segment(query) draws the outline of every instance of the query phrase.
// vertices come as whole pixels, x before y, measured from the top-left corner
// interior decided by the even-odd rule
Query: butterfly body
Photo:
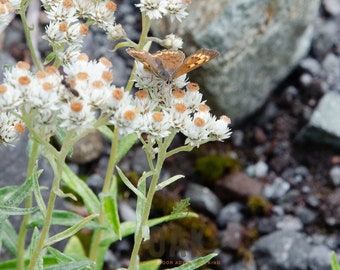
[[[218,51],[203,48],[197,51],[191,55],[186,58],[183,52],[178,50],[165,50],[159,51],[154,54],[150,54],[149,52],[145,51],[138,51],[134,49],[131,48],[127,49],[127,53],[143,64],[145,69],[160,78],[166,81],[172,81],[177,78],[197,68],[211,60],[219,55]]]

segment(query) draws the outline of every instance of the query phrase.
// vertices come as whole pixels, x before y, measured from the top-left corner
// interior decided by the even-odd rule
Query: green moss
[[[253,215],[263,215],[268,214],[271,208],[271,206],[270,202],[263,197],[262,196],[252,195],[254,196],[250,196],[247,202],[247,206]]]
[[[224,156],[216,154],[209,154],[211,155],[206,155],[198,158],[196,162],[196,169],[205,179],[213,181],[218,179],[221,178],[226,171],[231,172],[232,172],[236,171],[240,169],[240,165],[238,161],[233,158],[228,156]]]

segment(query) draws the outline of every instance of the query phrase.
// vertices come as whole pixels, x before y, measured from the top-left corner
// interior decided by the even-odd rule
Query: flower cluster
[[[138,111],[142,114],[145,126],[140,132],[148,134],[150,139],[165,137],[172,131],[180,132],[186,136],[187,138],[185,143],[194,146],[198,146],[203,143],[216,140],[221,141],[230,137],[231,133],[229,128],[230,120],[227,116],[222,116],[218,119],[210,113],[210,108],[203,99],[202,93],[199,92],[199,84],[187,81],[185,74],[171,81],[166,81],[144,68],[143,64],[136,62],[137,66],[135,79],[136,85],[140,90],[135,94],[135,99]],[[156,112],[158,121],[153,117]],[[153,127],[157,126],[158,130]]]
[[[186,11],[187,8],[191,1],[192,0],[141,0],[139,4],[135,5],[140,8],[141,12],[145,12],[147,16],[151,19],[159,19],[163,17],[164,16],[170,16],[170,20],[173,21],[176,19],[180,21],[188,15]]]
[[[100,117],[107,119],[107,123],[116,126],[122,135],[135,132],[140,136],[147,133],[149,142],[166,137],[172,132],[180,132],[187,137],[186,143],[195,146],[211,140],[223,140],[230,136],[229,124],[230,120],[225,115],[218,119],[209,112],[209,108],[202,99],[198,84],[194,83],[187,83],[185,75],[178,78],[171,83],[166,82],[139,66],[135,78],[137,86],[141,89],[132,96],[122,88],[116,87],[113,83],[112,63],[107,58],[102,58],[98,61],[89,61],[87,54],[79,54],[76,60],[69,64],[63,66],[64,76],[59,73],[57,69],[51,66],[46,67],[44,71],[39,71],[35,74],[30,71],[30,66],[24,62],[20,62],[10,70],[5,71],[5,83],[0,86],[0,110],[6,114],[12,113],[22,118],[27,114],[31,120],[31,126],[41,136],[48,138],[54,133],[57,125],[67,130],[74,130],[79,133],[93,127],[96,120]]]
[[[81,46],[82,48],[83,37],[87,35],[89,31],[89,25],[94,25],[104,30],[108,35],[110,39],[115,40],[124,37],[125,33],[121,26],[116,24],[114,14],[118,6],[113,2],[109,0],[105,1],[77,0],[42,0],[43,4],[46,10],[47,16],[50,22],[46,27],[46,34],[43,38],[49,41],[54,50],[58,59],[61,59],[61,63],[70,63],[80,54]]]

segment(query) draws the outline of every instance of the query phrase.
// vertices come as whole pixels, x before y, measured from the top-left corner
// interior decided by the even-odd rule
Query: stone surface
[[[297,232],[289,231],[277,231],[261,238],[255,242],[251,249],[253,253],[255,260],[259,270],[271,270],[275,269],[286,270],[308,270],[308,258],[311,247],[307,241],[305,235]]]
[[[72,155],[70,159],[74,162],[80,164],[82,164],[90,162],[95,160],[99,158],[102,152],[103,148],[103,138],[101,134],[97,131],[93,131],[75,143],[73,147],[73,151]]]
[[[215,192],[219,197],[223,201],[230,201],[234,199],[238,199],[245,200],[251,196],[261,196],[262,191],[263,187],[263,184],[257,180],[248,176],[242,172],[237,172],[230,174],[221,179],[216,182],[216,188]]]
[[[236,250],[240,248],[242,244],[242,238],[244,233],[244,229],[242,225],[239,223],[235,222],[231,222],[223,232],[221,235],[221,248],[224,249]]]
[[[222,56],[194,72],[190,77],[201,84],[202,88],[207,90],[209,94],[209,105],[214,105],[215,109],[229,115],[233,121],[238,121],[249,115],[261,106],[274,86],[288,74],[291,70],[308,52],[313,34],[313,22],[316,18],[320,1],[316,0],[246,0],[234,1],[222,0],[209,2],[208,6],[204,0],[194,0],[190,6],[190,15],[181,23],[173,23],[163,20],[155,24],[153,30],[156,35],[162,37],[171,32],[177,33],[184,38],[184,49],[188,54],[201,47],[213,48],[220,52]]]
[[[198,211],[201,211],[208,214],[213,216],[217,216],[222,207],[222,204],[218,198],[211,190],[204,186],[192,183],[190,183],[187,188],[185,195],[186,198],[190,198],[190,203],[193,208]]]
[[[331,269],[331,259],[330,261],[331,253],[332,251],[328,248],[327,247],[322,245],[318,245],[313,247],[312,248],[308,258],[308,262],[309,268],[311,270],[327,270]]]
[[[324,95],[320,101],[311,118],[307,128],[301,136],[302,139],[306,141],[311,141],[331,145],[336,148],[340,150],[340,118],[336,116],[340,115],[340,94],[335,91],[331,91]]]

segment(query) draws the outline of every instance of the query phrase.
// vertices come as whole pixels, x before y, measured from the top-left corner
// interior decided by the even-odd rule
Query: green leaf
[[[81,270],[90,269],[94,269],[94,262],[92,262],[88,260],[84,260],[84,261],[64,263],[59,264],[51,266],[45,267],[44,270],[61,270],[59,269],[68,270]]]
[[[172,268],[170,269],[175,270],[193,270],[198,268],[204,265],[209,262],[212,258],[218,255],[217,253],[212,253],[203,257],[198,258],[192,261],[186,263],[178,267]]]
[[[55,52],[52,51],[51,53],[46,56],[44,63],[44,65],[46,65],[52,61],[56,58],[56,56]]]
[[[130,181],[124,174],[121,169],[117,166],[116,166],[118,174],[124,183],[129,189],[135,193],[137,197],[139,197],[144,200],[146,199],[143,193],[140,192]]]
[[[80,230],[85,227],[86,223],[90,222],[93,218],[95,218],[99,216],[99,214],[93,214],[86,217],[81,221],[69,228],[60,233],[57,234],[51,237],[45,241],[45,246],[49,246],[55,243],[70,237],[77,233]]]
[[[52,225],[61,225],[65,226],[70,227],[82,221],[83,217],[73,212],[62,210],[54,210],[52,214]],[[33,215],[32,215],[27,225],[29,227],[42,227],[45,221],[43,216],[42,216],[40,212],[37,213]],[[96,229],[100,228],[100,226],[97,222],[93,221],[91,221],[86,224],[85,228],[90,229]]]
[[[192,212],[189,212],[185,213],[181,213],[174,215],[169,215],[157,218],[151,219],[148,222],[148,226],[151,227],[155,226],[159,224],[173,220],[178,219],[189,217],[197,218],[198,216],[196,213]],[[121,223],[121,233],[123,238],[127,236],[132,235],[135,231],[136,226],[136,222],[132,221],[129,221]],[[116,235],[112,234],[106,234],[102,242],[109,241],[113,243],[119,240],[119,239]]]
[[[2,223],[0,223],[0,243],[4,242],[3,243],[6,248],[13,256],[16,255],[17,251],[17,245],[18,237],[16,232],[11,223],[7,220]],[[0,252],[1,250],[1,243],[0,245]]]
[[[157,184],[156,189],[156,191],[160,190],[174,182],[177,181],[177,180],[185,177],[184,175],[178,175],[174,176],[166,180],[161,182],[162,183]]]
[[[69,198],[73,200],[73,201],[77,201],[77,199],[75,195],[71,193],[65,193],[60,189],[56,189],[54,190],[53,190],[56,195],[60,197],[66,199],[64,198]]]
[[[22,203],[25,198],[31,194],[32,190],[32,184],[33,186],[32,178],[30,177],[20,186],[14,187],[16,188],[10,188],[6,190],[11,192],[4,194],[3,193],[4,189],[3,188],[1,193],[3,194],[3,195],[0,202],[2,207],[17,207]],[[7,219],[9,215],[7,214],[1,214],[1,210],[0,213],[0,223]],[[4,211],[5,213],[5,208]]]
[[[38,210],[40,209],[38,207],[26,208],[21,208],[9,206],[6,206],[0,205],[0,215],[6,216],[7,215],[24,215],[32,213]]]
[[[132,147],[135,143],[138,137],[137,138],[137,134],[133,133],[132,133],[124,136],[119,139],[116,156],[116,163],[118,163],[126,154]],[[109,127],[105,126],[101,126],[97,128],[105,137],[111,141],[113,137],[113,132]]]
[[[162,260],[160,259],[153,259],[155,260],[145,261],[146,262],[141,262],[139,266],[140,266],[140,270],[158,270],[161,264],[162,264]]]
[[[98,198],[82,179],[79,178],[68,166],[64,166],[62,175],[62,179],[65,184],[82,198],[85,205],[87,209],[90,214],[97,213],[99,213],[100,209],[100,204]]]
[[[332,270],[340,270],[340,267],[338,262],[336,256],[335,252],[332,252],[331,257],[331,262]]]
[[[187,198],[183,199],[179,202],[177,202],[172,211],[171,214],[172,214],[176,215],[175,214],[188,212],[188,208],[190,205],[190,198]]]
[[[121,239],[120,227],[120,223],[117,202],[116,197],[110,194],[101,194],[102,203],[104,210],[105,215],[111,227],[117,236]]]
[[[77,236],[72,236],[67,243],[65,248],[64,250],[64,254],[67,255],[68,255],[74,258],[85,258],[86,256],[85,251],[82,244],[80,240]]]
[[[40,233],[38,228],[36,226],[33,231],[33,235],[32,233],[30,244],[27,250],[28,250],[29,254],[29,257],[31,257],[36,249],[36,247]]]
[[[40,189],[41,189],[39,183],[38,179],[40,176],[42,172],[42,170],[37,171],[37,166],[35,166],[32,174],[33,192],[39,208],[43,215],[44,216],[46,216],[46,205],[41,194]]]
[[[65,263],[70,262],[75,260],[71,257],[66,255],[58,250],[51,247],[47,247],[48,252],[52,255],[51,256],[55,258],[58,263]]]
[[[15,191],[18,187],[19,186],[7,186],[0,188],[0,202],[2,202],[6,200],[5,196],[7,196]]]

